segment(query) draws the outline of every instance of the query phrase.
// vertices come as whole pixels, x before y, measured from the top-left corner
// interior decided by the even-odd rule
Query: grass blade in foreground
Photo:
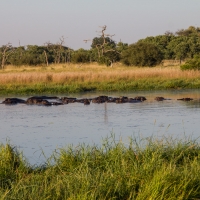
[[[76,147],[61,148],[59,154],[54,153],[51,158],[54,164],[47,164],[43,166],[32,167],[26,163],[23,159],[11,146],[7,144],[0,147],[0,193],[1,199],[97,199],[191,199],[196,199],[200,198],[200,147],[198,143],[193,141],[179,141],[170,139],[160,140],[145,139],[139,142],[131,138],[129,145],[125,145],[121,142],[116,143],[113,139],[105,139],[100,147],[94,145],[92,146],[80,145]]]

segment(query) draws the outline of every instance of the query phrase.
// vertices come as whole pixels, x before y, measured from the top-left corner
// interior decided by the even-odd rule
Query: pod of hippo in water
[[[182,98],[180,99],[176,99],[179,100],[186,101],[190,101],[194,99],[190,98]]]
[[[98,104],[107,102],[108,103],[118,103],[116,104],[125,103],[133,103],[142,102],[146,100],[148,100],[143,96],[137,96],[134,98],[130,98],[123,96],[116,98],[117,97],[100,96],[93,98],[87,98],[81,99],[66,97],[61,97],[61,98],[54,96],[34,96],[32,97],[31,97],[26,100],[21,99],[17,98],[7,98],[0,104],[13,105],[18,104],[37,105],[51,106],[54,105],[62,105],[70,103],[82,103],[85,105],[89,105],[92,101],[92,103],[96,103]],[[170,100],[172,99],[167,99],[163,97],[155,97],[156,98],[153,100],[159,101]],[[190,101],[194,99],[190,98],[187,97],[187,98],[176,99],[179,100],[186,101]]]

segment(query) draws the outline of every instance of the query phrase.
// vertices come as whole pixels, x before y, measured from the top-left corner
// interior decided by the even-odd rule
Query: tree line
[[[102,26],[100,32],[100,36],[92,39],[91,48],[88,50],[82,49],[74,50],[64,45],[64,37],[60,38],[58,43],[55,44],[48,42],[41,46],[33,45],[14,47],[9,43],[0,47],[0,61],[2,70],[8,64],[17,66],[24,65],[44,65],[64,63],[82,63],[97,62],[100,64],[105,64],[108,66],[112,66],[116,62],[120,62],[128,66],[154,66],[161,63],[165,59],[178,59],[180,63],[184,60],[188,60],[197,59],[200,54],[200,27],[195,27],[191,26],[186,29],[181,29],[174,33],[167,31],[163,35],[153,36],[138,40],[136,43],[130,44],[124,43],[121,41],[117,43],[113,39],[114,35],[106,34],[106,26]],[[84,40],[85,42],[89,42],[91,40]]]

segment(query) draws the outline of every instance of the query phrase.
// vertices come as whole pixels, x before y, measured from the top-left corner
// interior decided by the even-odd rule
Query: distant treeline
[[[116,62],[120,62],[128,66],[154,66],[161,63],[165,59],[174,59],[182,61],[183,60],[188,60],[200,55],[200,27],[195,27],[191,26],[188,28],[179,30],[175,33],[167,31],[165,34],[153,37],[153,36],[142,39],[135,43],[129,45],[126,43],[121,42],[117,43],[112,39],[112,35],[105,34],[106,26],[101,29],[102,36],[93,38],[91,48],[88,50],[83,49],[75,50],[63,45],[65,39],[61,38],[59,43],[56,44],[48,43],[42,46],[32,45],[14,47],[9,43],[0,47],[0,58],[1,68],[9,64],[17,66],[26,65],[44,65],[64,63],[82,63],[97,62],[101,64],[111,65]]]

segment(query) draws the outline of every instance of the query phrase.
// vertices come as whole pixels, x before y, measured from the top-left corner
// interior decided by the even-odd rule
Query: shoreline
[[[185,80],[181,79],[173,79],[169,80],[159,79],[143,79],[130,81],[110,82],[92,82],[88,83],[82,82],[83,83],[77,82],[69,84],[48,83],[28,84],[0,84],[0,95],[9,95],[13,94],[22,95],[47,94],[62,94],[60,93],[68,94],[86,92],[119,92],[123,91],[127,92],[136,91],[148,91],[163,90],[198,89],[200,88],[200,79]]]
[[[76,64],[64,65],[52,65],[48,67],[40,66],[30,67],[32,66],[27,66],[19,67],[9,66],[4,70],[0,71],[0,95],[18,94],[21,95],[48,94],[71,93],[90,92],[103,92],[126,91],[137,91],[183,89],[200,89],[200,72],[195,70],[185,71],[180,71],[180,66],[166,67],[156,66],[158,67],[127,67],[120,64],[115,66],[112,68],[96,64],[86,64],[79,68]]]

